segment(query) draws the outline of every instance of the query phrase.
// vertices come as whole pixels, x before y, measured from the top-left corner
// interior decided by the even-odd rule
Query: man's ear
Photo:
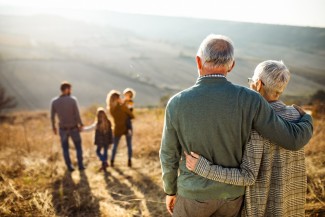
[[[234,60],[231,67],[229,68],[228,73],[231,71],[232,71],[233,67],[234,69],[235,64],[235,60]]]
[[[202,68],[203,63],[202,65],[202,59],[198,56],[196,56],[196,61],[197,67],[200,71]]]

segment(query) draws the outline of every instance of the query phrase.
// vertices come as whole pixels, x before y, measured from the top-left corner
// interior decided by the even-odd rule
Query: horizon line
[[[207,20],[215,21],[230,22],[234,22],[248,24],[269,25],[280,26],[291,27],[312,28],[325,29],[325,23],[324,26],[316,25],[301,25],[285,23],[262,22],[250,21],[231,19],[224,19],[209,17],[195,16],[168,14],[145,13],[125,11],[105,9],[88,9],[70,8],[58,7],[54,9],[61,10],[61,13],[57,11],[47,11],[55,8],[46,7],[42,8],[38,7],[18,6],[5,4],[0,4],[0,9],[4,7],[9,7],[14,8],[25,9],[30,10],[25,12],[26,14],[22,12],[16,12],[18,13],[13,12],[3,13],[3,11],[0,11],[0,15],[22,16],[43,15],[54,15],[76,20],[77,19],[70,16],[67,14],[62,14],[62,11],[88,12],[103,12],[123,14],[132,15],[147,16],[151,16],[171,18],[182,18],[186,19]],[[43,8],[46,11],[42,11]]]

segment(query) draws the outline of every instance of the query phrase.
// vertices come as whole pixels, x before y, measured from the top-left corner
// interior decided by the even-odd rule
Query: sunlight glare
[[[121,12],[170,16],[187,17],[204,18],[236,21],[279,24],[306,26],[318,26],[325,27],[325,13],[321,10],[325,8],[325,1],[321,0],[302,0],[298,1],[292,0],[272,0],[245,0],[247,1],[235,0],[224,1],[218,0],[203,0],[199,1],[171,0],[158,1],[146,0],[118,0],[68,0],[31,0],[27,1],[21,0],[0,0],[0,5],[7,5],[28,7],[41,10],[43,12],[54,11],[58,9],[87,10],[105,10]]]

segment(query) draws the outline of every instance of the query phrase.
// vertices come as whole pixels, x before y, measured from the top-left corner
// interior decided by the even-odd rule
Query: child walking
[[[105,172],[108,165],[107,161],[108,155],[108,151],[109,145],[113,143],[112,127],[111,123],[106,114],[104,108],[100,107],[97,111],[95,122],[91,125],[87,127],[84,127],[84,131],[88,131],[95,130],[94,144],[97,146],[96,153],[102,163],[100,170],[104,170]]]
[[[135,97],[136,92],[131,88],[127,88],[123,91],[124,99],[124,103],[128,108],[131,112],[133,112],[134,106],[134,102],[133,100]],[[126,123],[128,131],[128,134],[131,135],[133,134],[133,130],[131,118],[130,116],[127,120],[127,123]]]

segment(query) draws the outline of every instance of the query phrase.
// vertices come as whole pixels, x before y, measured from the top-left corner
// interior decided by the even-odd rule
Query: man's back
[[[254,93],[246,88],[233,85],[224,78],[203,78],[199,84],[181,93],[177,98],[178,103],[177,108],[177,129],[180,134],[181,138],[188,147],[185,147],[187,151],[199,151],[206,156],[212,161],[228,167],[234,167],[240,164],[242,156],[242,148],[246,143],[248,139],[256,109],[255,105],[259,103],[259,98],[252,96]],[[186,136],[183,139],[182,135]]]
[[[277,117],[272,109],[266,101],[257,93],[246,88],[234,85],[229,82],[224,78],[212,77],[203,77],[198,79],[197,83],[192,87],[174,96],[169,102],[166,109],[165,122],[160,152],[160,156],[163,173],[164,189],[167,194],[173,194],[177,193],[186,198],[198,200],[221,199],[231,199],[236,198],[244,194],[244,187],[235,186],[211,181],[197,175],[187,170],[184,160],[180,161],[182,155],[184,157],[183,151],[192,151],[204,156],[214,164],[218,164],[225,167],[238,167],[242,159],[244,145],[247,143],[252,128],[256,129],[259,133],[277,143],[289,149],[294,150],[305,144],[306,139],[310,139],[311,131],[301,127],[310,121],[303,118],[297,123],[301,126],[296,126]],[[178,169],[180,169],[180,175],[178,176]]]
[[[304,115],[298,124],[292,124],[277,117],[266,101],[257,94],[245,88],[233,85],[223,77],[230,73],[235,65],[233,42],[228,37],[220,35],[209,35],[201,43],[196,56],[196,64],[200,77],[195,86],[176,95],[169,102],[166,108],[165,119],[160,154],[162,173],[167,209],[172,214],[175,210],[175,215],[182,216],[203,216],[220,215],[235,216],[239,212],[241,197],[244,193],[244,188],[213,182],[196,175],[187,170],[185,166],[184,155],[183,151],[193,151],[207,157],[212,162],[224,166],[237,167],[241,160],[243,146],[247,141],[251,128],[255,129],[262,135],[285,148],[293,150],[298,150],[308,142],[312,134],[312,128],[311,117]],[[211,206],[204,203],[192,201],[194,200],[203,201],[211,200]],[[175,203],[177,197],[181,200]],[[225,199],[236,199],[230,201]]]
[[[249,135],[256,112],[256,107],[260,102],[260,98],[257,93],[252,92],[246,88],[233,85],[224,78],[200,78],[195,86],[180,93],[173,98],[169,104],[171,115],[172,124],[176,131],[178,139],[182,146],[187,151],[193,151],[201,154],[214,163],[229,167],[238,167],[241,162],[243,147],[248,140]],[[244,194],[244,187],[235,186],[214,182],[203,178],[192,173],[186,169],[185,161],[182,161],[180,167],[180,175],[178,178],[178,193],[186,198],[206,200],[209,199],[224,199],[235,198]]]
[[[62,96],[57,97],[52,100],[51,113],[52,124],[53,124],[55,123],[54,118],[55,114],[57,114],[59,119],[59,126],[65,128],[77,127],[79,125],[77,124],[82,125],[78,108],[77,102],[75,97],[70,96],[66,95],[62,95]]]

